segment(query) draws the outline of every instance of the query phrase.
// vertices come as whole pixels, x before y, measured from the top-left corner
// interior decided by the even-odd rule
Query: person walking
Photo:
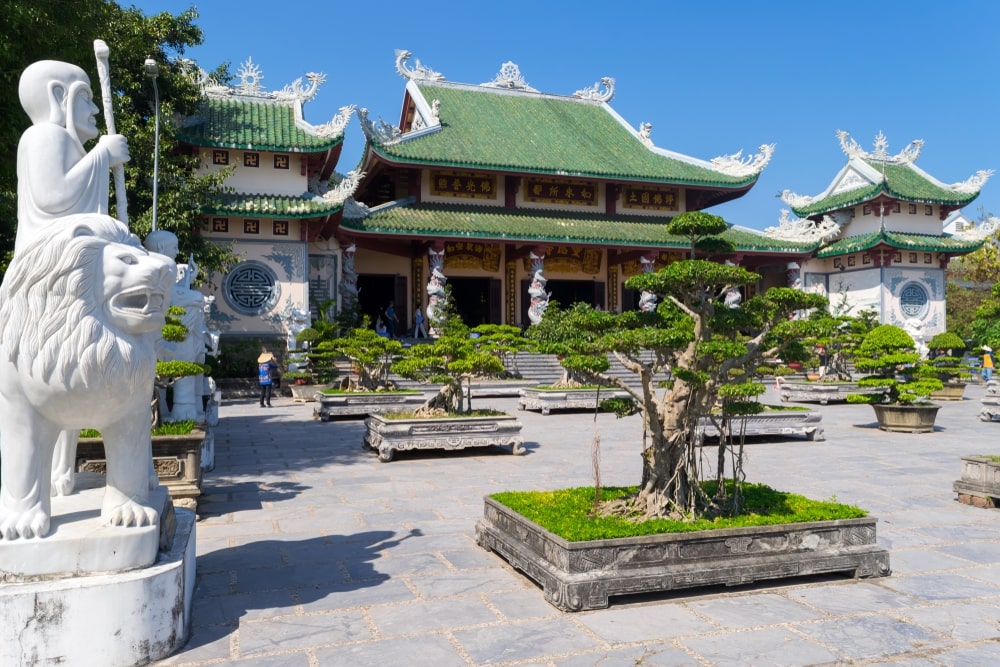
[[[390,300],[384,312],[385,316],[388,334],[390,339],[396,338],[398,329],[398,320],[394,306],[394,302]]]
[[[995,362],[992,353],[993,351],[991,347],[985,345],[982,347],[983,351],[982,374],[983,379],[988,383],[992,378]]]
[[[260,407],[272,407],[271,402],[272,388],[274,383],[275,371],[279,368],[272,353],[265,351],[258,358],[258,377],[260,389]]]
[[[429,338],[426,329],[425,319],[420,307],[418,306],[415,311],[414,338]]]

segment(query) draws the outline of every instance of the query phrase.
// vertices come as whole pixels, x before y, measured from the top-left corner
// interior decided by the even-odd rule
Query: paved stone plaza
[[[313,405],[280,398],[272,409],[259,409],[255,401],[224,401],[216,437],[216,469],[206,474],[197,530],[198,572],[190,640],[184,649],[159,665],[239,665],[297,667],[389,665],[505,665],[562,667],[600,665],[1000,665],[1000,511],[957,504],[951,484],[960,476],[962,454],[1000,453],[1000,424],[978,421],[983,386],[969,386],[965,402],[941,403],[935,434],[895,434],[878,431],[871,407],[836,404],[821,407],[826,441],[782,438],[749,446],[748,478],[783,490],[860,505],[879,518],[877,540],[891,551],[892,577],[858,581],[837,576],[614,600],[606,610],[563,614],[544,601],[540,588],[474,542],[474,524],[482,513],[482,496],[499,490],[585,486],[592,482],[590,447],[596,432],[601,438],[602,481],[606,486],[638,482],[641,426],[637,416],[619,421],[612,415],[520,412],[527,454],[515,457],[503,451],[403,452],[386,464],[362,448],[362,421],[321,422],[312,418]],[[517,398],[481,398],[473,406],[517,411]],[[764,400],[778,402],[772,388]]]

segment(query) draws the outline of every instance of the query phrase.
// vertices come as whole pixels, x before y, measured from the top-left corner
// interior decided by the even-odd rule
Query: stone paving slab
[[[891,577],[859,581],[833,576],[612,599],[609,609],[564,614],[545,602],[540,589],[498,557],[475,545],[474,524],[482,516],[482,495],[502,490],[591,485],[591,448],[599,440],[603,485],[634,484],[640,472],[637,447],[642,435],[639,418],[616,419],[613,415],[519,413],[528,452],[515,458],[502,449],[402,452],[386,464],[361,448],[362,423],[314,421],[310,405],[279,398],[271,410],[260,410],[254,401],[225,401],[216,435],[216,469],[206,473],[197,529],[198,569],[191,636],[182,651],[156,664],[193,667],[303,667],[387,665],[561,667],[601,665],[983,665],[1000,663],[1000,511],[957,504],[951,483],[961,475],[960,455],[1000,453],[1000,425],[978,421],[983,387],[969,386],[964,401],[942,404],[933,434],[892,434],[877,430],[870,406],[837,404],[819,407],[827,440],[817,443],[794,437],[753,439],[746,449],[748,479],[806,495],[860,505],[878,517],[878,542],[890,550]],[[516,412],[517,398],[475,398],[476,405]],[[714,451],[706,449],[705,466],[714,461]],[[772,388],[764,400],[780,402]]]

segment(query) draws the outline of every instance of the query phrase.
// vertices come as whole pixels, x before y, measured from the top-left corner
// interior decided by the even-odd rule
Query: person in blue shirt
[[[259,371],[258,379],[261,391],[260,394],[260,407],[272,407],[271,402],[272,389],[275,375],[275,371],[279,368],[272,353],[268,352],[264,352],[258,357]]]

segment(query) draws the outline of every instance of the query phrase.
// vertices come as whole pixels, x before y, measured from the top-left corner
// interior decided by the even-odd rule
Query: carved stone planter
[[[361,417],[388,412],[401,412],[414,409],[424,403],[423,391],[387,391],[385,392],[370,392],[336,393],[332,394],[320,393],[315,396],[317,404],[314,410],[314,417],[327,421],[334,417]]]
[[[803,402],[817,402],[824,406],[832,401],[846,401],[847,394],[878,394],[886,392],[884,388],[874,387],[859,388],[855,382],[816,382],[794,381],[780,381],[780,396],[782,401]]]
[[[758,581],[846,571],[855,577],[876,577],[890,575],[889,552],[876,545],[876,521],[875,517],[657,535],[570,543],[486,496],[484,516],[476,525],[477,543],[497,553],[541,586],[546,600],[561,610],[575,611],[607,607],[610,596],[657,592],[714,585],[739,585]]]
[[[743,432],[747,437],[756,436],[774,435],[781,436],[802,436],[811,441],[824,441],[824,433],[820,424],[822,420],[822,413],[810,410],[771,411],[755,415],[744,418],[733,419],[730,428],[737,437]],[[706,438],[719,438],[719,431],[708,418],[702,417],[700,423]]]
[[[941,406],[934,405],[898,405],[872,404],[881,430],[893,432],[924,433],[933,431],[937,413]]]
[[[962,456],[961,479],[953,482],[953,489],[958,495],[959,502],[980,507],[995,507],[1000,505],[1000,463],[985,456],[974,455]]]
[[[625,391],[602,388],[598,395],[598,391],[592,388],[580,389],[542,389],[534,387],[523,388],[520,393],[519,410],[538,410],[543,415],[549,415],[552,410],[577,409],[584,409],[593,410],[597,408],[598,400],[604,400],[612,398],[623,398],[629,396]]]
[[[981,400],[982,406],[979,417],[981,421],[989,422],[1000,416],[1000,383],[992,379],[986,386],[986,391]]]
[[[521,435],[522,424],[512,415],[428,418],[391,419],[378,415],[372,415],[366,421],[366,431],[363,446],[377,451],[379,460],[385,462],[391,461],[395,452],[417,449],[434,449],[455,450],[473,447],[510,446],[512,454],[519,455],[525,452]]]
[[[330,388],[331,385],[301,384],[291,383],[288,385],[293,400],[297,402],[311,402],[316,401],[316,394],[322,390]]]
[[[944,382],[944,387],[940,390],[932,393],[930,396],[931,400],[955,401],[959,401],[963,400],[967,383],[955,381]]]
[[[201,463],[203,442],[207,439],[205,430],[197,429],[186,435],[160,435],[152,437],[153,460],[154,468],[160,481],[168,490],[173,501],[181,506],[194,508],[201,493],[202,477],[203,473]],[[94,472],[106,474],[106,462],[103,438],[80,438],[77,447],[75,471],[80,472]]]

